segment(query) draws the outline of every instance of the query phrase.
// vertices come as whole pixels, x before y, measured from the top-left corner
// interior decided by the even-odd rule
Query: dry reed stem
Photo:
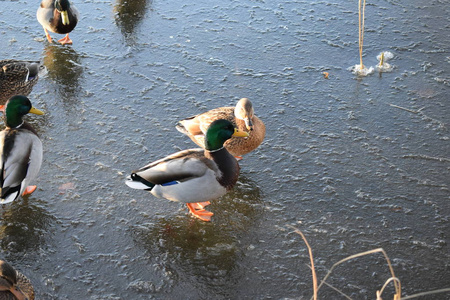
[[[363,256],[379,252],[383,253],[384,256],[388,264],[391,273],[391,277],[396,278],[392,265],[389,258],[383,248],[379,248],[368,251],[349,256],[341,260],[334,264],[321,282],[319,286],[318,287],[318,291],[330,275],[334,269],[334,268],[343,263],[349,260]],[[401,286],[400,282],[394,281],[394,285],[396,292],[395,298],[396,297],[400,297],[401,293]],[[399,299],[401,298],[396,298]]]
[[[317,300],[318,291],[321,287],[324,284],[339,293],[343,296],[350,300],[352,300],[352,298],[330,284],[325,281],[331,274],[334,268],[343,263],[352,259],[371,254],[381,252],[384,256],[388,264],[392,277],[387,280],[384,284],[380,291],[376,291],[376,300],[382,300],[381,296],[383,292],[386,287],[390,282],[394,282],[394,285],[396,292],[393,300],[405,300],[433,294],[441,293],[450,292],[450,288],[447,288],[431,291],[414,294],[409,296],[401,297],[401,283],[399,279],[395,276],[393,268],[389,258],[383,248],[379,248],[355,254],[347,257],[339,261],[333,265],[324,278],[321,282],[319,286],[317,286],[317,277],[315,271],[314,263],[313,259],[312,250],[306,238],[302,232],[298,229],[290,225],[286,225],[292,228],[295,232],[301,236],[306,245],[308,249],[311,265],[312,274],[313,280],[313,288],[314,294],[311,299]]]
[[[450,160],[449,158],[439,157],[434,157],[426,155],[416,154],[418,155],[412,154],[408,154],[410,155],[405,155],[401,157],[404,158],[421,159],[431,160],[435,160],[441,162],[450,162]]]
[[[426,292],[419,293],[408,296],[402,297],[401,300],[404,300],[411,299],[415,298],[432,294],[448,292],[450,292],[450,288],[446,288],[442,289]]]
[[[332,289],[339,293],[346,298],[350,300],[353,300],[350,296],[346,295],[346,294],[330,284],[326,282],[323,283]]]
[[[422,108],[416,111],[414,110],[409,109],[399,106],[392,104],[388,104],[392,107],[398,108],[412,113],[417,114],[424,108]]]
[[[382,67],[384,63],[384,52],[382,52],[381,51],[380,60],[379,66]]]
[[[317,300],[317,295],[318,291],[317,284],[317,278],[315,270],[312,252],[312,250],[306,238],[302,232],[298,229],[290,225],[287,225],[290,227],[298,234],[301,236],[306,245],[308,249],[310,259],[311,267],[313,282],[313,299],[316,300]]]
[[[391,281],[395,281],[396,282],[400,285],[400,281],[399,279],[395,277],[390,277],[385,283],[381,289],[381,290],[376,292],[377,300],[382,300],[381,296],[383,292],[386,287]],[[394,296],[394,300],[400,299],[398,294],[395,294]]]
[[[363,44],[364,34],[364,28],[365,10],[366,0],[364,0],[363,5],[362,13],[362,18],[361,16],[361,0],[359,0],[359,7],[358,11],[359,19],[359,44],[360,64],[360,68],[361,70],[365,68],[364,67],[362,57]]]

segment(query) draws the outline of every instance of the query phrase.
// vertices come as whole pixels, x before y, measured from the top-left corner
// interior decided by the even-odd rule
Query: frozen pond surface
[[[83,17],[71,36],[74,46],[49,45],[35,16],[38,1],[0,1],[0,58],[35,59],[43,61],[49,72],[40,78],[29,97],[35,106],[47,112],[43,117],[28,116],[40,133],[44,146],[44,163],[37,181],[38,189],[32,196],[1,208],[0,255],[32,279],[39,299],[309,299],[313,292],[307,247],[287,224],[303,231],[312,247],[319,278],[323,278],[334,263],[350,255],[380,247],[385,249],[403,286],[403,296],[450,286],[449,216],[450,212],[449,81],[450,9],[447,1],[379,1],[367,4],[364,63],[373,67],[381,50],[394,52],[394,72],[357,79],[347,68],[358,63],[358,1],[185,1],[181,4],[164,1],[75,1]],[[242,174],[235,190],[212,204],[213,221],[205,224],[189,216],[184,205],[155,198],[146,192],[128,189],[123,179],[134,168],[181,149],[196,146],[173,128],[178,120],[219,106],[232,106],[241,97],[249,97],[268,130],[264,143],[241,162]],[[372,299],[390,275],[383,256],[376,254],[348,262],[336,268],[328,282],[354,299]],[[319,292],[320,299],[346,299],[326,286]],[[383,298],[392,299],[392,284]],[[445,299],[443,293],[426,299]],[[329,80],[323,79],[323,71],[329,72]]]

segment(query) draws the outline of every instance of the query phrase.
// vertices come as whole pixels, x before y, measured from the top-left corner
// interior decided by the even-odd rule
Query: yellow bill
[[[242,131],[239,131],[236,127],[234,133],[232,136],[237,137],[247,137],[250,135],[246,132]]]
[[[32,107],[29,112],[30,113],[32,113],[38,115],[42,115],[45,113],[40,110],[33,107]]]
[[[61,13],[62,21],[63,25],[68,25],[70,23],[69,20],[68,11],[61,11]]]

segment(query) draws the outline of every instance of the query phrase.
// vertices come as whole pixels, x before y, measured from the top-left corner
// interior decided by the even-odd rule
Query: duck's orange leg
[[[208,205],[210,205],[210,201],[207,201],[205,202],[189,203],[191,206],[192,207],[196,209],[196,210],[200,210],[205,208]]]
[[[72,44],[72,40],[69,38],[69,34],[65,34],[67,35],[63,38],[57,41],[63,45],[66,44]]]
[[[44,27],[45,34],[47,39],[49,43],[52,43],[52,39],[47,29],[45,28]]]
[[[37,187],[36,185],[31,185],[33,186],[27,186],[24,191],[22,195],[23,196],[29,195],[35,191]]]
[[[204,209],[204,207],[210,204],[209,200],[208,202],[188,203],[186,203],[187,206],[190,212],[196,217],[204,221],[211,221],[211,218],[214,214],[211,212]]]

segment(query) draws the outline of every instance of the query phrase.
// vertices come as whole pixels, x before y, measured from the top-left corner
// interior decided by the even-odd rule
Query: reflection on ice
[[[0,247],[5,251],[12,253],[22,253],[32,251],[36,251],[49,241],[51,235],[49,231],[52,223],[55,221],[55,218],[45,210],[39,201],[30,196],[29,198],[13,202],[11,204],[0,207],[1,218],[0,225]]]
[[[158,292],[163,285],[167,289],[177,278],[181,277],[193,282],[193,288],[206,296],[210,293],[226,295],[226,289],[233,289],[230,285],[236,272],[240,271],[240,262],[243,258],[248,245],[243,245],[242,241],[248,230],[254,226],[263,212],[260,201],[260,190],[254,183],[243,176],[234,191],[224,196],[218,201],[211,204],[217,212],[212,223],[207,223],[194,219],[188,215],[175,217],[170,219],[166,217],[158,219],[155,223],[150,223],[133,228],[136,244],[139,248],[143,248],[152,261],[156,261],[163,274],[162,283],[149,282],[144,279],[131,282],[129,288],[145,292]],[[223,215],[219,212],[223,209]]]
[[[48,75],[56,85],[56,89],[60,97],[65,100],[76,99],[80,92],[80,79],[83,73],[83,68],[80,55],[71,47],[62,46],[60,45],[48,44],[44,50],[44,55],[43,62],[48,71]]]
[[[114,6],[115,17],[116,25],[120,28],[123,35],[127,44],[132,44],[136,39],[136,30],[139,25],[143,20],[146,14],[148,4],[152,1],[146,0],[117,0]]]

